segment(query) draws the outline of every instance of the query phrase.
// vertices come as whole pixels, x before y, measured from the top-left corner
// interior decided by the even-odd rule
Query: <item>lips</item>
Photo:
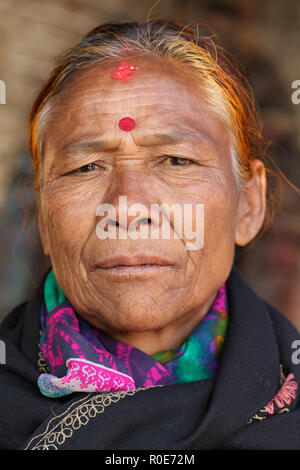
[[[120,256],[116,256],[102,260],[98,264],[97,262],[97,267],[101,268],[106,269],[124,266],[140,266],[144,265],[153,266],[167,266],[172,264],[169,261],[160,257],[152,255],[141,254],[126,256],[124,255]]]

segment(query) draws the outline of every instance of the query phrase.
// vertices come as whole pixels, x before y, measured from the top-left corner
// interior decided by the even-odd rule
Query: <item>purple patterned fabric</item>
[[[74,310],[68,301],[48,312],[44,305],[45,326],[41,340],[41,352],[47,363],[50,374],[42,374],[38,380],[39,387],[43,394],[54,397],[66,395],[76,391],[115,391],[127,390],[155,385],[164,385],[173,383],[165,368],[151,357],[140,350],[126,344],[119,342],[90,326],[84,321],[76,316]]]
[[[43,394],[50,397],[57,397],[67,395],[77,391],[89,392],[104,391],[119,391],[158,385],[170,385],[179,382],[177,375],[187,376],[180,381],[191,381],[200,378],[199,373],[205,378],[215,375],[218,347],[217,349],[219,335],[217,326],[227,321],[226,304],[226,289],[225,284],[219,289],[213,306],[188,340],[192,346],[189,352],[185,352],[187,342],[179,349],[175,359],[168,363],[165,367],[153,357],[136,348],[113,339],[90,325],[76,314],[68,299],[48,312],[44,301],[42,309],[42,333],[40,345],[42,354],[47,363],[49,373],[40,375],[38,381],[38,386]],[[197,377],[197,366],[201,366],[201,361],[206,368],[204,377],[200,369]],[[195,352],[198,344],[199,357],[192,357]],[[196,368],[196,376],[193,372]]]

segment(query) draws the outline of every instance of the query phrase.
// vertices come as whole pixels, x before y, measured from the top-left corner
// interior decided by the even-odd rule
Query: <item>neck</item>
[[[177,318],[167,325],[160,329],[140,332],[125,332],[105,331],[108,335],[119,341],[130,345],[150,355],[160,352],[179,348],[187,339],[194,330],[199,324],[208,312],[211,307],[216,296],[215,292],[200,309],[198,306],[198,308],[188,312],[184,315]]]

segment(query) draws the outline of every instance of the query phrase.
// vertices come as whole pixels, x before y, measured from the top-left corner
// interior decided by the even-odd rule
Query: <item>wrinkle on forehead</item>
[[[133,100],[137,97],[143,96],[143,104],[147,106],[147,99],[157,97],[157,103],[160,104],[162,99],[167,98],[165,100],[178,106],[178,103],[174,103],[174,93],[180,92],[181,99],[193,106],[195,100],[203,100],[205,96],[204,90],[197,85],[199,78],[195,76],[194,72],[181,65],[156,57],[140,57],[134,61],[138,64],[139,73],[126,84],[112,79],[110,74],[115,66],[108,66],[104,67],[99,65],[83,71],[79,72],[60,93],[59,103],[59,107],[65,103],[74,102],[74,96],[81,106],[86,104],[81,102],[81,98],[88,103],[89,99],[96,103],[99,99],[103,105],[126,100]],[[192,94],[194,95],[192,100],[190,99]]]
[[[110,74],[111,68],[104,69],[100,68],[88,70],[73,81],[67,89],[63,91],[53,121],[49,123],[47,135],[54,140],[57,147],[64,145],[71,141],[78,141],[88,134],[97,135],[100,140],[106,138],[119,138],[121,131],[117,126],[119,119],[125,116],[133,118],[136,122],[136,128],[132,131],[136,145],[143,145],[144,137],[153,133],[167,133],[171,128],[174,135],[179,134],[183,139],[192,141],[205,140],[221,150],[228,147],[228,136],[223,123],[209,108],[204,94],[197,88],[192,80],[179,74],[175,79],[170,74],[169,70],[167,74],[159,69],[155,70],[147,63],[139,67],[139,74],[131,79],[129,83],[125,84],[111,79]]]

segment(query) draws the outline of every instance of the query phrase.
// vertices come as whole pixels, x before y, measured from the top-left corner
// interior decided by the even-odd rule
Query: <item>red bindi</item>
[[[130,131],[133,129],[134,129],[136,123],[135,120],[129,117],[125,117],[121,119],[120,119],[118,124],[120,129],[126,131]]]
[[[111,77],[116,80],[122,81],[125,83],[127,83],[129,79],[135,76],[135,71],[139,68],[133,64],[129,64],[126,62],[121,62],[112,73]]]

